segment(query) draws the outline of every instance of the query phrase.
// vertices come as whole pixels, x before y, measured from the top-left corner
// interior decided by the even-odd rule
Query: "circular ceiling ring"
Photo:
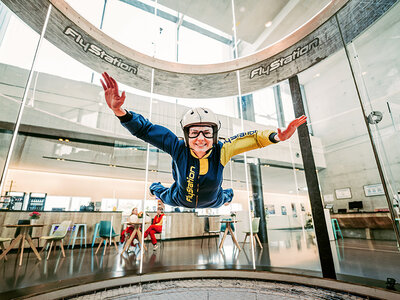
[[[68,4],[62,0],[29,0],[23,1],[3,0],[2,2],[35,31],[41,32],[48,6],[53,5],[45,36],[47,40],[73,58],[99,73],[106,71],[120,82],[147,92],[151,91],[151,73],[154,68],[154,83],[153,92],[157,94],[182,98],[215,98],[239,95],[237,74],[240,78],[240,94],[247,94],[289,78],[310,67],[336,52],[357,36],[392,6],[387,4],[397,1],[386,0],[384,8],[376,1],[370,1],[360,9],[359,0],[333,0],[317,15],[290,35],[270,46],[251,55],[221,63],[201,65],[183,64],[157,59],[134,50],[118,42],[104,33],[80,15]]]

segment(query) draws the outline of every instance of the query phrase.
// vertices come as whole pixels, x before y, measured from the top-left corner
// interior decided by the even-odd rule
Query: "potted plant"
[[[38,219],[40,218],[41,214],[39,212],[33,211],[33,212],[29,214],[31,222],[31,224],[35,224]]]

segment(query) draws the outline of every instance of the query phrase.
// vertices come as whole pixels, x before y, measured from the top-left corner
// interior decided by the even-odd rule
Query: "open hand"
[[[105,97],[107,104],[109,107],[117,116],[126,114],[125,113],[125,111],[121,109],[121,107],[124,103],[126,97],[125,95],[125,91],[122,92],[121,97],[119,94],[117,81],[116,83],[115,79],[110,76],[105,72],[101,74],[104,78],[105,84],[101,78],[100,81],[103,87],[105,93]]]
[[[307,118],[307,117],[303,115],[298,118],[290,122],[290,123],[287,128],[283,131],[279,128],[277,129],[278,133],[277,136],[279,141],[283,141],[288,139],[293,135],[297,128],[298,127],[306,122]]]

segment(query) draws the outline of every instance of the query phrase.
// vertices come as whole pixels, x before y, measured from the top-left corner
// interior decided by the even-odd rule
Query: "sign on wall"
[[[385,195],[384,191],[383,186],[382,184],[371,184],[373,185],[368,185],[364,186],[364,190],[365,196],[369,197],[372,196],[376,196]]]
[[[351,189],[349,188],[345,188],[341,189],[336,189],[335,192],[336,199],[348,199],[352,198]]]

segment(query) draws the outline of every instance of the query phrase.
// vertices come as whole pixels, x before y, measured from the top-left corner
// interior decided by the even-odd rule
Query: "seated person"
[[[162,227],[164,214],[162,209],[160,206],[157,210],[157,215],[154,217],[152,225],[145,231],[144,238],[146,238],[150,233],[152,243],[153,245],[153,249],[154,251],[158,248],[157,241],[155,237],[155,233],[161,233],[162,231]]]
[[[125,235],[126,235],[130,236],[134,230],[134,226],[132,225],[128,225],[123,231],[121,235],[121,239],[120,242],[123,243],[125,242]],[[130,223],[135,223],[139,222],[138,217],[138,210],[136,207],[132,209],[132,213],[131,214],[128,218],[127,222]],[[131,245],[134,246],[134,241],[137,240],[137,234],[135,234],[135,236],[133,240]],[[137,244],[137,241],[136,242]]]

